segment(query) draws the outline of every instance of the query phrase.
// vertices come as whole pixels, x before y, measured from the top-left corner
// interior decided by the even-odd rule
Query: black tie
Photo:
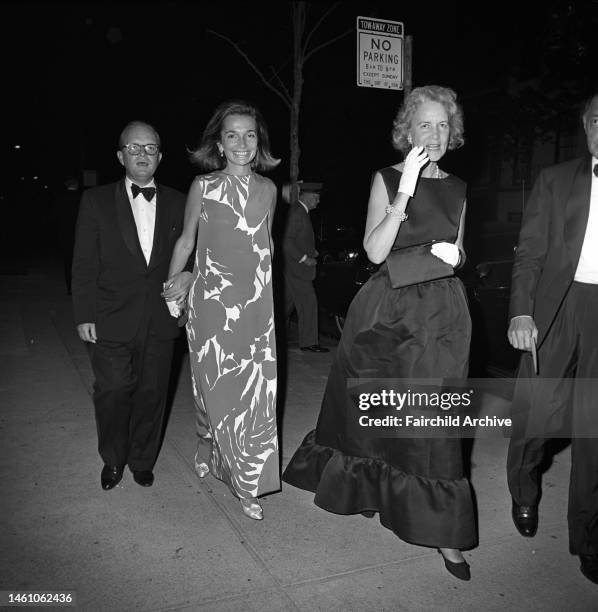
[[[131,183],[131,190],[134,200],[141,192],[145,198],[148,202],[151,201],[154,196],[156,191],[156,187],[141,187],[134,183]]]
[[[595,164],[593,168],[593,172],[596,177],[598,177],[598,163],[596,164]]]

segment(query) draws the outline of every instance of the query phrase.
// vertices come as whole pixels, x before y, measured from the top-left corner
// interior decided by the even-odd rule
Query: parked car
[[[506,335],[509,323],[508,314],[510,297],[512,268],[519,234],[519,226],[511,224],[494,224],[478,234],[470,230],[467,236],[465,247],[468,257],[466,264],[459,272],[467,291],[472,322],[472,337],[470,362],[473,376],[513,376],[518,364],[521,353],[510,345]]]
[[[472,375],[477,376],[491,375],[496,376],[513,376],[519,361],[521,353],[509,344],[507,337],[511,276],[513,261],[514,260],[483,261],[475,265],[473,275],[463,278],[467,292],[472,323],[472,336],[470,356]]]
[[[466,288],[472,321],[472,335],[471,354],[472,376],[513,376],[521,353],[508,344],[506,333],[508,326],[508,310],[510,295],[511,273],[519,228],[500,228],[472,237],[473,245],[466,245],[468,256],[466,264],[458,273]],[[348,308],[355,294],[380,266],[369,262],[360,240],[342,238],[321,244],[318,271],[315,285],[321,311],[333,318],[340,333],[342,329]]]
[[[339,334],[342,330],[349,305],[357,292],[369,278],[379,267],[368,260],[367,256],[361,244],[361,240],[352,235],[348,236],[344,233],[318,245],[319,254],[317,274],[314,284],[318,298],[320,310],[333,318]]]

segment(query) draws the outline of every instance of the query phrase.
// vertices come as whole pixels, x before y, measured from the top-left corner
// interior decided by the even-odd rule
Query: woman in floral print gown
[[[200,145],[191,157],[209,173],[197,176],[190,189],[186,206],[184,230],[173,251],[165,298],[184,297],[184,266],[197,240],[196,258],[188,299],[187,329],[199,441],[195,462],[196,471],[201,478],[210,473],[226,483],[241,503],[244,514],[259,521],[264,516],[256,497],[280,489],[276,412],[277,373],[272,290],[271,229],[276,200],[276,188],[273,182],[254,171],[271,169],[279,162],[271,156],[266,126],[258,110],[243,101],[229,101],[218,107],[206,128]],[[201,446],[207,442],[211,449],[209,465],[201,461]]]

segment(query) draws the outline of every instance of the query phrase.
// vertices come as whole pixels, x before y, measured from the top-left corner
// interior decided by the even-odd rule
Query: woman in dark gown
[[[390,251],[437,240],[437,244],[426,248],[426,257],[449,264],[450,274],[462,259],[463,223],[465,212],[465,182],[440,170],[438,163],[446,151],[464,144],[462,115],[454,91],[434,85],[413,89],[394,121],[393,139],[394,147],[408,153],[403,163],[377,171],[372,182],[363,247],[375,264],[385,262],[358,293],[351,304],[326,388],[316,429],[308,434],[286,468],[283,478],[289,484],[315,492],[314,504],[338,514],[379,513],[381,523],[406,542],[439,549],[451,574],[465,580],[470,578],[469,567],[460,551],[477,545],[471,486],[464,473],[461,439],[456,437],[377,437],[365,434],[350,424],[356,413],[354,394],[349,394],[350,379],[415,379],[466,379],[471,327],[464,289],[460,280],[452,276],[392,289],[387,260]],[[386,386],[379,380],[378,391]]]

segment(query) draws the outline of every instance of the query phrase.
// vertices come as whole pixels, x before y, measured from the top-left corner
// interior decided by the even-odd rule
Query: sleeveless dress
[[[379,513],[380,523],[405,541],[423,546],[465,549],[473,547],[477,542],[471,487],[464,473],[461,439],[442,437],[427,438],[417,437],[386,438],[366,436],[347,424],[355,413],[355,404],[348,392],[348,379],[402,378],[409,379],[447,378],[462,379],[467,377],[471,326],[466,298],[461,281],[455,276],[395,289],[391,286],[385,262],[356,295],[350,307],[328,380],[316,429],[308,434],[286,468],[282,479],[293,486],[315,492],[314,503],[325,510],[340,514]],[[394,247],[405,247],[435,240],[456,241],[465,194],[465,182],[450,175],[442,179],[421,178],[407,210],[408,220],[401,224]],[[397,190],[401,173],[392,167],[380,170],[391,201]]]
[[[197,414],[198,450],[205,442],[211,447],[210,472],[228,485],[234,496],[243,499],[257,496],[280,489],[276,410],[277,374],[273,308],[271,246],[268,225],[269,212],[276,197],[276,189],[272,181],[257,174],[237,176],[216,172],[197,177],[202,189],[202,208],[198,226],[196,258],[189,298],[189,317],[186,327],[188,339],[194,398]]]

